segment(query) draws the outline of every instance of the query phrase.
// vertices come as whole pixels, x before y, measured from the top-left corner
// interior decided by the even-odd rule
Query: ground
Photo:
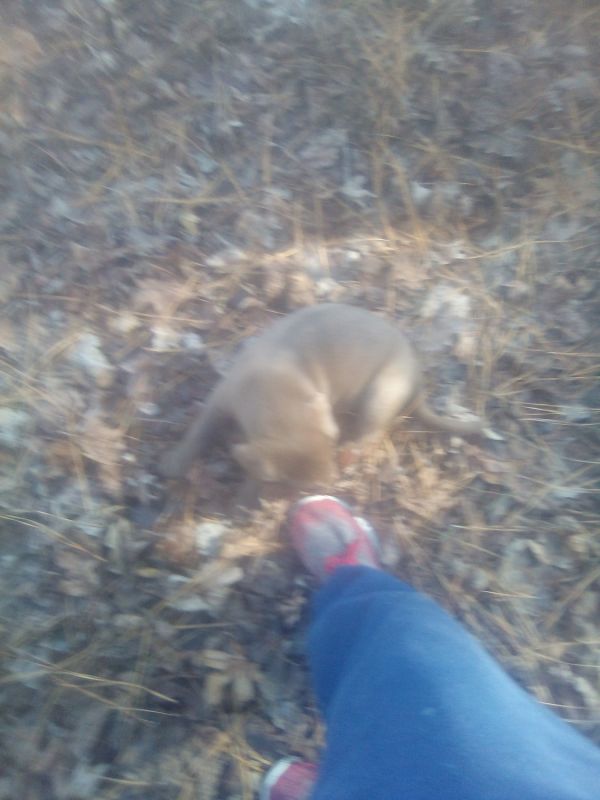
[[[352,302],[394,318],[419,347],[434,405],[447,413],[484,417],[495,437],[468,441],[402,423],[378,446],[343,451],[337,492],[372,519],[384,539],[387,568],[430,594],[464,622],[522,685],[584,733],[600,743],[600,612],[598,320],[600,7],[582,0],[447,0],[196,0],[5,0],[0,11],[0,201],[1,399],[0,420],[2,718],[0,798],[250,800],[266,765],[284,753],[315,758],[324,736],[309,685],[302,651],[311,588],[280,531],[287,502],[271,498],[249,521],[236,520],[234,499],[240,478],[224,451],[194,468],[186,481],[166,483],[156,473],[157,458],[175,441],[242,341],[285,312],[322,300]]]

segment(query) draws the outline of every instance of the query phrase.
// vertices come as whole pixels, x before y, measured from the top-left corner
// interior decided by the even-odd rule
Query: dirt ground
[[[388,315],[410,334],[422,354],[433,404],[448,414],[484,416],[496,436],[476,442],[426,431],[408,420],[368,451],[350,448],[341,453],[342,477],[333,489],[372,519],[384,538],[387,567],[443,603],[473,631],[522,685],[581,731],[600,743],[600,621],[598,279],[600,175],[600,6],[581,0],[403,0],[4,0],[0,12],[0,303],[0,501],[2,505],[0,627],[1,799],[58,800],[251,800],[265,767],[284,753],[316,758],[324,737],[302,657],[311,587],[280,532],[287,501],[271,499],[246,523],[236,521],[234,503],[240,478],[224,451],[192,469],[187,481],[167,483],[156,474],[157,459],[178,436],[242,341],[285,312],[319,301],[348,301]]]

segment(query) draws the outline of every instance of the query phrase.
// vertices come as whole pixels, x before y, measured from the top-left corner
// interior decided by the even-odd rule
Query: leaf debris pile
[[[448,413],[485,415],[497,437],[476,443],[429,433],[408,422],[372,449],[341,452],[342,477],[335,490],[371,519],[383,536],[386,565],[457,613],[520,682],[561,715],[599,742],[600,518],[597,499],[600,390],[598,386],[599,116],[599,10],[582,0],[423,3],[376,0],[203,0],[202,4],[161,0],[58,0],[30,5],[6,0],[0,13],[1,153],[0,316],[0,501],[3,505],[0,700],[2,704],[0,798],[250,799],[267,764],[284,753],[315,759],[324,739],[302,658],[310,586],[279,532],[287,501],[271,497],[246,525],[234,519],[233,506],[239,476],[224,452],[193,468],[189,481],[168,486],[155,475],[156,459],[175,439],[244,340],[279,315],[318,301],[352,302],[392,316],[414,338],[426,365],[434,404]]]

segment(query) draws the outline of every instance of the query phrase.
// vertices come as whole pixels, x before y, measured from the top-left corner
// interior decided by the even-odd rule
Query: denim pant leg
[[[316,692],[327,726],[327,744],[312,800],[547,800],[600,800],[600,749],[524,692],[465,629],[432,600],[383,572],[366,567],[344,567],[337,569],[315,598],[314,616],[309,637],[309,656]]]

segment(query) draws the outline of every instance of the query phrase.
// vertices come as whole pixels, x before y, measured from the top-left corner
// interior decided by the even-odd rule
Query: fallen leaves
[[[429,462],[419,454],[416,448],[412,448],[414,461],[411,468],[397,472],[393,483],[395,496],[399,506],[430,522],[440,522],[443,513],[454,506],[457,498],[477,475],[476,470],[471,470],[464,465],[460,472],[460,478],[433,462]]]
[[[194,612],[206,610],[216,614],[227,599],[231,588],[242,580],[244,574],[241,568],[227,560],[222,559],[207,563],[192,576],[176,575],[171,575],[171,583],[176,587],[165,600],[164,604],[168,607],[181,611]]]
[[[388,566],[456,610],[521,677],[530,670],[542,698],[578,721],[597,718],[598,514],[595,487],[598,394],[595,316],[598,240],[597,128],[593,63],[598,37],[598,15],[572,26],[572,8],[554,3],[554,27],[539,3],[502,15],[479,3],[477,20],[457,3],[438,19],[437,4],[245,2],[241,20],[210,1],[199,18],[197,4],[56,2],[51,4],[11,3],[10,22],[0,33],[1,112],[9,134],[0,137],[10,190],[0,194],[4,230],[0,242],[0,380],[7,396],[0,417],[0,484],[4,504],[25,509],[6,520],[1,561],[3,645],[12,648],[0,699],[9,720],[21,720],[0,730],[9,759],[0,782],[0,797],[105,798],[121,793],[190,798],[251,797],[266,762],[281,749],[313,757],[320,739],[300,656],[308,590],[281,529],[287,501],[267,502],[244,527],[230,521],[238,479],[218,453],[179,484],[166,485],[153,474],[156,456],[176,437],[243,339],[261,329],[273,316],[318,301],[352,302],[386,314],[410,331],[428,364],[431,390],[453,414],[467,407],[483,416],[498,434],[476,442],[400,429],[371,453],[357,447],[340,456],[344,473],[335,488],[387,533]],[[87,679],[63,675],[49,691],[48,670],[60,662]]]
[[[153,278],[148,278],[139,282],[133,298],[134,308],[141,311],[151,309],[157,317],[174,315],[180,305],[194,298],[197,292],[195,281],[179,282],[171,280],[164,280]]]
[[[54,559],[56,564],[63,572],[63,576],[59,582],[58,587],[63,594],[73,597],[83,597],[91,595],[99,587],[100,577],[98,573],[99,561],[89,555],[79,553],[73,550],[57,548]]]
[[[96,465],[99,479],[104,490],[111,496],[115,498],[121,497],[123,489],[122,480],[123,457],[125,450],[123,429],[110,424],[100,412],[90,412],[85,417],[77,442],[81,449],[82,454]]]
[[[209,668],[210,671],[205,680],[203,692],[204,700],[209,707],[220,706],[227,702],[234,709],[242,708],[254,699],[257,684],[260,680],[260,673],[256,666],[241,655],[217,650],[206,649],[192,656],[192,661],[195,665]]]
[[[341,150],[348,140],[348,133],[345,129],[332,128],[323,131],[312,137],[310,143],[305,146],[300,152],[300,156],[311,169],[321,169],[330,167],[340,158]]]
[[[0,77],[4,77],[3,73],[29,69],[35,66],[40,60],[43,54],[42,46],[31,31],[17,26],[4,26],[0,38]]]
[[[88,375],[94,379],[100,388],[106,388],[110,386],[114,379],[114,370],[103,352],[101,342],[98,336],[91,332],[88,331],[80,333],[70,353],[70,358],[73,364],[82,368]]]

